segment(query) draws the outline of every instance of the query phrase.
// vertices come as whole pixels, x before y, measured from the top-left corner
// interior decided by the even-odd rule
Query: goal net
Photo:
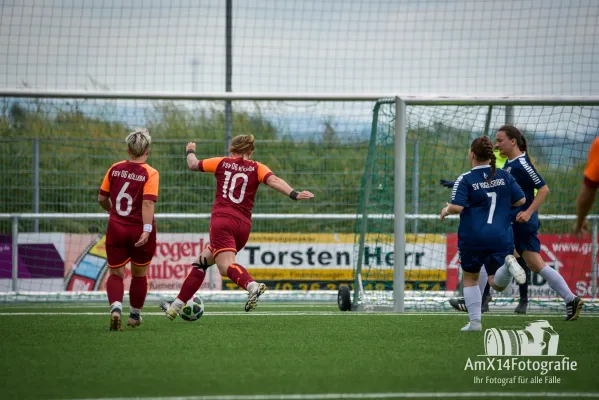
[[[448,298],[461,295],[461,273],[457,247],[457,228],[460,221],[456,216],[442,222],[438,219],[440,211],[450,199],[451,189],[440,184],[442,180],[452,182],[461,174],[471,169],[467,157],[471,140],[487,134],[493,141],[497,128],[506,123],[517,125],[526,137],[533,163],[548,185],[551,191],[540,211],[541,219],[540,239],[542,246],[541,256],[547,264],[559,271],[575,294],[588,299],[596,297],[597,245],[590,236],[579,240],[571,233],[576,213],[575,205],[590,144],[599,134],[599,106],[567,106],[558,104],[537,106],[461,105],[407,105],[406,121],[396,121],[396,108],[394,99],[378,101],[374,108],[372,128],[367,158],[362,179],[355,229],[354,252],[356,260],[352,309],[375,309],[393,306],[394,241],[395,152],[396,124],[403,123],[407,126],[405,212],[405,281],[404,304],[406,310],[436,310],[451,309]],[[530,307],[564,311],[563,303],[542,277],[533,273],[528,288]],[[491,292],[493,301],[491,307],[513,310],[519,297],[519,287],[514,283],[503,293]],[[596,233],[596,222],[591,221]]]
[[[107,218],[96,202],[99,184],[110,165],[127,157],[123,137],[137,126],[147,126],[153,139],[149,163],[160,172],[160,192],[157,211],[158,247],[149,269],[150,299],[176,294],[192,263],[209,240],[209,219],[214,193],[214,179],[208,174],[194,174],[186,169],[184,147],[189,140],[197,141],[199,158],[225,155],[227,118],[223,101],[164,99],[149,100],[140,94],[127,99],[81,98],[29,97],[0,97],[0,179],[4,190],[0,192],[0,301],[69,301],[75,299],[105,300],[104,284],[107,270],[104,237]],[[256,138],[256,158],[297,189],[311,190],[316,197],[308,202],[295,202],[266,187],[259,190],[255,202],[252,235],[237,260],[270,289],[263,300],[335,302],[340,286],[349,288],[356,306],[393,305],[394,253],[395,101],[346,96],[338,100],[320,99],[232,101],[231,134],[252,133]],[[487,132],[493,138],[495,129],[509,118],[527,134],[535,164],[552,190],[542,210],[542,257],[561,272],[573,291],[584,297],[592,297],[596,273],[596,243],[589,238],[579,241],[569,234],[575,212],[574,204],[588,148],[599,127],[598,106],[485,106],[409,105],[407,111],[405,233],[405,304],[407,309],[448,309],[447,298],[460,293],[460,273],[456,247],[457,218],[439,223],[438,212],[450,196],[450,190],[438,184],[441,179],[452,180],[469,168],[466,156],[471,139]],[[231,300],[245,295],[227,278],[222,278],[212,267],[200,292],[208,299]],[[560,304],[543,280],[534,274],[530,289],[530,299],[544,306]],[[517,287],[511,297],[493,294],[494,306],[508,305],[517,298]]]
[[[149,163],[160,172],[159,200],[156,204],[158,247],[148,271],[150,298],[176,294],[199,253],[209,242],[209,219],[215,192],[214,176],[188,171],[185,162],[185,147],[188,141],[196,141],[198,158],[223,156],[227,149],[225,105],[222,101],[135,98],[127,99],[28,97],[0,97],[0,179],[3,189],[0,193],[0,301],[96,299],[105,300],[106,254],[104,243],[107,217],[97,203],[98,189],[107,170],[114,163],[127,158],[124,136],[139,125],[147,127],[153,139]],[[326,101],[314,100],[293,101],[232,101],[231,135],[252,133],[256,139],[255,159],[265,164],[296,189],[313,191],[315,199],[297,203],[266,186],[256,194],[251,238],[237,258],[258,281],[266,283],[269,289],[263,300],[327,301],[334,304],[339,286],[350,284],[353,278],[353,227],[370,132],[373,100]],[[228,300],[246,295],[234,283],[211,267],[201,291],[203,297]],[[129,272],[124,285],[128,288]]]

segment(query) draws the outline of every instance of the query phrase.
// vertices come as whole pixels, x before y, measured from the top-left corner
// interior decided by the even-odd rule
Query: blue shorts
[[[521,257],[524,251],[540,253],[541,249],[540,240],[538,239],[538,235],[537,231],[531,231],[524,229],[520,229],[517,228],[513,229],[514,235],[514,239],[515,249]],[[515,227],[516,223],[511,226]]]
[[[479,273],[483,265],[484,265],[489,276],[495,275],[497,269],[503,265],[507,256],[513,254],[513,248],[498,252],[496,251],[472,250],[462,250],[458,249],[459,253],[461,267],[463,271],[471,273]]]

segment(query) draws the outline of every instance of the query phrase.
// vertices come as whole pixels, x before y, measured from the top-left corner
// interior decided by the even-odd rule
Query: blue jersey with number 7
[[[524,193],[513,177],[504,170],[498,169],[490,182],[487,182],[490,174],[490,166],[477,166],[470,171],[460,175],[453,186],[451,204],[465,207],[460,214],[460,222],[458,232],[458,249],[463,250],[503,250],[513,245],[513,235],[510,216],[513,204],[525,197]]]

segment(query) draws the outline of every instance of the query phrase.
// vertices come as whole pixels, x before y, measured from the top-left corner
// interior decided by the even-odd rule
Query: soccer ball
[[[181,318],[186,321],[197,321],[203,315],[204,311],[204,305],[202,300],[198,295],[189,300],[186,304],[182,309],[180,313]]]

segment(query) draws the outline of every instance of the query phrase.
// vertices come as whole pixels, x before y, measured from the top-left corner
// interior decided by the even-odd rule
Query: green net
[[[191,172],[186,169],[184,151],[186,141],[197,140],[200,159],[225,154],[225,116],[222,102],[163,101],[99,99],[6,98],[1,100],[0,131],[0,213],[67,213],[66,218],[19,219],[17,277],[11,252],[13,221],[0,219],[0,293],[30,293],[102,292],[105,251],[101,243],[107,219],[86,219],[69,216],[73,213],[100,213],[96,193],[109,165],[125,158],[124,136],[136,126],[148,126],[153,139],[150,164],[161,173],[160,198],[155,212],[178,215],[158,220],[159,245],[149,271],[151,293],[177,290],[199,251],[208,243],[209,216],[214,194],[214,177]],[[341,284],[362,288],[365,294],[386,305],[392,304],[394,256],[393,245],[395,102],[382,100],[373,107],[373,102],[281,101],[233,102],[233,135],[250,132],[256,136],[257,150],[255,157],[298,189],[310,190],[317,196],[310,202],[295,202],[265,187],[256,196],[252,237],[238,257],[256,279],[267,283],[270,291],[285,291],[310,299],[332,300]],[[599,124],[598,107],[546,106],[541,107],[455,106],[409,106],[407,110],[406,243],[406,305],[408,309],[448,309],[447,298],[459,293],[460,277],[456,246],[457,219],[439,223],[437,214],[450,196],[450,190],[438,184],[441,179],[452,180],[469,168],[466,155],[471,139],[487,132],[491,137],[508,116],[527,136],[535,164],[552,190],[542,210],[543,259],[561,272],[572,290],[582,297],[593,297],[593,246],[589,238],[579,242],[570,235],[575,201],[590,142],[596,137]],[[529,297],[540,304],[561,304],[541,277],[533,275]],[[202,290],[213,292],[234,290],[237,286],[213,273]],[[493,294],[496,306],[517,300],[517,287],[510,296]],[[74,268],[81,266],[81,280],[70,280]],[[205,215],[188,218],[189,213]]]
[[[137,126],[147,126],[152,137],[151,153],[148,162],[160,172],[160,190],[155,213],[176,215],[157,220],[158,247],[149,270],[150,291],[178,290],[199,250],[208,243],[209,218],[215,194],[215,181],[212,175],[188,171],[184,149],[188,141],[196,141],[198,158],[222,156],[226,150],[224,102],[124,100],[108,99],[0,98],[0,213],[66,213],[64,218],[18,219],[19,265],[15,285],[12,280],[12,220],[0,219],[0,259],[0,292],[10,292],[16,287],[21,293],[73,291],[102,291],[106,259],[102,240],[107,220],[78,218],[73,213],[103,213],[97,202],[98,190],[105,173],[112,164],[127,158],[125,136]],[[238,262],[248,268],[255,279],[266,283],[271,291],[283,290],[299,294],[334,292],[340,285],[352,281],[353,221],[360,191],[360,180],[365,163],[372,116],[372,102],[274,101],[232,101],[232,135],[252,133],[256,139],[255,160],[260,161],[298,190],[310,190],[316,197],[308,202],[296,202],[268,187],[261,186],[255,200],[252,236],[244,249],[239,253]],[[236,290],[236,285],[215,273],[202,290]],[[88,274],[69,287],[71,271],[78,266]],[[201,214],[205,217],[185,217],[189,214]]]
[[[596,258],[590,236],[579,240],[571,233],[576,211],[575,205],[590,145],[599,133],[599,106],[561,106],[407,106],[407,148],[405,248],[405,305],[407,309],[449,309],[448,298],[460,295],[461,274],[457,252],[457,218],[440,222],[439,212],[450,199],[451,189],[440,185],[441,180],[452,181],[471,168],[467,156],[471,140],[486,134],[493,140],[497,129],[509,119],[521,129],[527,140],[534,165],[545,180],[551,191],[540,212],[542,224],[539,237],[542,244],[541,256],[547,264],[559,271],[577,296],[595,298],[593,279],[596,275]],[[356,261],[354,276],[354,305],[388,306],[393,304],[394,247],[393,242],[395,107],[394,100],[382,100],[375,105],[369,150],[362,180],[355,230],[354,252]],[[552,307],[563,310],[563,304],[542,277],[533,273],[528,292],[532,306]],[[510,308],[519,299],[519,287],[514,282],[503,294],[492,292],[493,306]]]

